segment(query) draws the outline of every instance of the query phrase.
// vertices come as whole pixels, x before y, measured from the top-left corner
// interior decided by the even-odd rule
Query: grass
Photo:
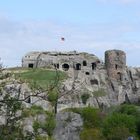
[[[40,87],[44,89],[45,87],[45,89],[49,87],[51,85],[55,84],[55,82],[59,82],[59,83],[66,78],[66,74],[62,72],[58,71],[49,70],[45,69],[29,69],[25,71],[20,70],[22,71],[19,70],[18,73],[15,73],[16,77],[20,78],[22,80],[28,82],[26,83],[30,83],[31,87],[38,88],[36,87]]]
[[[45,112],[41,106],[38,106],[34,105],[30,108],[27,108],[23,110],[22,115],[22,117],[25,117],[34,116],[38,114],[45,114]]]

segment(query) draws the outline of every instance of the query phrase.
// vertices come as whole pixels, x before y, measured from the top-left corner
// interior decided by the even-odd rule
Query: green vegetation
[[[52,137],[53,131],[56,125],[54,114],[49,112],[46,112],[46,121],[44,122],[34,121],[33,126],[35,133],[36,137],[39,137],[38,130],[40,128],[45,131],[46,131],[49,136],[50,140]]]
[[[37,135],[36,140],[52,140],[47,137],[43,136],[38,136]]]
[[[83,129],[80,135],[80,140],[105,140],[102,134],[100,129],[96,128],[97,129],[93,128],[89,129],[91,128],[87,129]]]
[[[125,132],[127,132],[127,134],[131,134],[134,135],[136,131],[136,127],[135,118],[132,116],[124,114],[118,113],[113,113],[113,114],[107,117],[104,122],[103,127],[103,134],[108,138],[106,139],[110,140],[111,137],[111,140],[113,136],[113,139],[117,139],[115,137],[116,132],[117,134],[116,130],[120,130]],[[118,131],[118,134],[121,134],[123,133],[121,133]],[[127,135],[127,137],[125,139],[129,136],[130,135]],[[119,136],[117,135],[116,135],[117,137]]]
[[[106,112],[101,111],[101,110],[90,107],[82,108],[73,108],[65,110],[67,111],[71,111],[80,114],[83,119],[84,122],[83,129],[80,134],[80,139],[83,140],[93,140],[93,138],[97,140],[128,140],[126,139],[130,136],[132,136],[136,139],[134,140],[139,140],[140,138],[140,107],[135,105],[125,104],[123,105],[121,105],[112,109],[112,111]]]
[[[50,140],[51,140],[51,139],[53,132],[54,129],[56,124],[55,119],[55,114],[52,113],[47,111],[43,110],[44,109],[40,106],[33,105],[32,107],[27,109],[23,110],[22,117],[25,118],[23,117],[27,117],[31,116],[34,117],[37,115],[42,114],[46,116],[46,120],[45,122],[41,122],[36,120],[34,121],[33,126],[35,132],[36,138],[40,140],[45,140],[43,138],[39,136],[38,131],[39,128],[44,129],[42,130],[46,131],[49,136]]]
[[[25,117],[34,116],[38,114],[44,114],[45,112],[41,106],[38,106],[34,105],[32,106],[30,107],[32,108],[27,108],[22,111],[22,117]]]
[[[55,106],[56,102],[57,104],[58,94],[56,87],[55,89],[54,89],[50,91],[49,92],[47,99],[48,97],[48,102],[49,100],[52,104],[52,106]]]
[[[45,89],[47,89],[52,85],[56,84],[66,78],[66,74],[62,72],[58,71],[49,70],[45,69],[30,69],[22,71],[22,68],[20,73],[20,70],[16,73],[15,74],[16,77],[20,78],[20,79],[29,83],[31,84],[29,85],[33,88],[37,89],[39,87]]]

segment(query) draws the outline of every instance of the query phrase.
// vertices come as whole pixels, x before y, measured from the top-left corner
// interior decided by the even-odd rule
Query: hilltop
[[[122,104],[135,104],[139,105],[140,99],[140,68],[128,67],[126,63],[126,53],[120,50],[110,50],[105,52],[105,62],[99,59],[96,55],[83,52],[79,53],[74,51],[75,52],[31,52],[25,55],[22,59],[22,68],[16,68],[1,70],[0,84],[1,86],[1,106],[8,106],[8,108],[1,108],[1,113],[0,126],[5,126],[7,130],[7,110],[16,113],[9,119],[15,118],[15,123],[20,122],[18,126],[21,130],[20,135],[15,136],[15,132],[18,132],[16,127],[13,130],[14,137],[24,137],[39,140],[52,139],[52,137],[56,140],[64,140],[68,139],[73,140],[85,140],[85,137],[90,140],[90,136],[94,137],[98,140],[115,140],[113,138],[125,134],[125,139],[132,134],[133,136],[138,137],[139,133],[134,131],[139,124],[134,121],[129,124],[129,119],[139,121],[139,106],[127,105],[119,108],[118,106]],[[118,114],[108,115],[109,114],[113,114],[111,108],[115,106],[118,108],[114,111]],[[108,121],[114,118],[114,120],[116,127]],[[120,122],[115,122],[116,121],[115,117],[119,117]],[[133,126],[132,131],[129,125]],[[8,124],[12,125],[11,120]],[[122,134],[118,129],[122,131]],[[121,112],[124,114],[119,114]],[[112,129],[107,129],[109,127]],[[103,131],[100,129],[103,128]],[[106,120],[107,116],[108,120]]]

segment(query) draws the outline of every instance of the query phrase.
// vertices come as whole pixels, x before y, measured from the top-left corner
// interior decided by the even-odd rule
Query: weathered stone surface
[[[27,117],[29,118],[25,118],[22,123],[23,127],[23,132],[24,136],[27,136],[29,134],[34,134],[33,124],[33,120],[34,121],[32,117]]]
[[[80,140],[79,135],[80,131],[82,130],[83,122],[79,114],[74,113],[70,112],[61,112],[57,114],[56,117],[56,127],[54,131],[54,139],[57,140]]]

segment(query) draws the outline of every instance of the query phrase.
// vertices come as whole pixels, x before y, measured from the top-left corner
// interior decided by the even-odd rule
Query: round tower
[[[109,77],[117,80],[123,80],[123,74],[125,70],[126,66],[126,56],[125,52],[124,52],[120,50],[109,50],[105,52],[105,64],[107,71]]]

